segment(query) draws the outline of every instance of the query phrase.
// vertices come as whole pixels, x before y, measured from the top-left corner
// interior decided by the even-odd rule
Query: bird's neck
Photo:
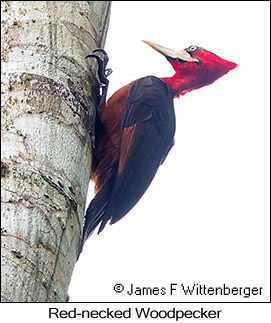
[[[174,97],[178,97],[181,95],[183,95],[188,92],[194,89],[193,86],[193,81],[191,78],[183,76],[181,77],[180,77],[177,72],[174,76],[170,77],[161,78],[169,87],[171,90],[174,96]]]

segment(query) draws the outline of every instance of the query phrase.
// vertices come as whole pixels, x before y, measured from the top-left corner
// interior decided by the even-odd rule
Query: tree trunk
[[[94,67],[89,66],[84,57],[97,47],[103,47],[109,22],[110,1],[2,1],[2,126],[2,157],[1,161],[2,209],[1,239],[2,259],[2,302],[57,302],[67,300],[67,291],[73,267],[77,257],[82,231],[85,201],[91,166],[91,137],[89,133],[92,129],[97,101],[96,63],[93,59]]]

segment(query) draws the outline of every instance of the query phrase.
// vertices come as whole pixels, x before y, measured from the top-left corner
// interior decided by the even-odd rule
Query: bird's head
[[[160,53],[165,56],[175,70],[175,76],[168,78],[162,78],[171,88],[175,96],[182,95],[192,90],[197,89],[210,84],[239,65],[221,58],[213,53],[206,50],[201,47],[193,45],[182,50],[176,51],[167,48],[147,41],[143,41],[148,45]]]

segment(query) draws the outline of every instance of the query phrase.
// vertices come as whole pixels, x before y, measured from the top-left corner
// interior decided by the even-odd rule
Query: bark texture
[[[67,291],[73,267],[77,257],[82,231],[85,201],[91,166],[91,142],[89,133],[92,129],[97,101],[96,63],[87,61],[83,58],[96,47],[103,47],[109,22],[110,1],[2,1],[2,45],[1,52],[2,68],[1,181],[2,190],[1,255],[2,259],[1,298],[3,302],[55,302],[67,300]]]

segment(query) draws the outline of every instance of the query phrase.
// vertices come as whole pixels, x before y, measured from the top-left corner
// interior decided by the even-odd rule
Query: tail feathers
[[[104,216],[102,220],[102,222],[99,228],[98,233],[98,234],[102,232],[106,224],[110,218],[110,217],[107,216],[107,217]],[[105,214],[105,211],[104,212]]]
[[[108,203],[107,198],[107,194],[101,190],[95,197],[91,202],[87,209],[85,217],[85,221],[83,231],[83,235],[77,259],[78,260],[83,248],[83,246],[86,241],[91,235],[100,222],[103,220],[103,216],[107,205]]]
[[[84,243],[93,232],[102,220],[102,223],[98,233],[100,233],[109,219],[109,218],[105,219],[104,215],[106,210],[112,189],[113,184],[114,180],[114,176],[112,176],[110,180],[104,184],[100,191],[99,191],[89,205],[86,212],[84,225],[83,232],[82,247]]]
[[[88,239],[95,229],[103,219],[103,217],[107,203],[108,202],[106,202],[101,205],[99,205],[99,200],[95,198],[99,196],[97,194],[96,196],[89,206],[86,213],[86,218],[83,231],[83,243]]]
[[[91,235],[100,222],[102,222],[98,232],[98,235],[102,231],[108,221],[112,217],[106,214],[106,212],[112,191],[114,184],[115,177],[116,173],[116,166],[114,171],[111,177],[102,187],[91,202],[88,207],[85,216],[85,221],[83,229],[83,235],[80,248],[77,259],[78,260],[85,242]]]

